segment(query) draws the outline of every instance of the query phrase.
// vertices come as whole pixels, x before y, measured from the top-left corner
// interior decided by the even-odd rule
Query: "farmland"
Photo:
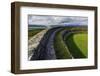
[[[44,29],[30,29],[32,30],[28,30],[28,39],[30,39],[30,38],[38,33]]]
[[[34,54],[32,56],[30,60],[45,60],[60,59],[72,59],[87,58],[88,56],[88,44],[87,46],[88,39],[87,26],[64,26],[60,27],[57,27],[51,28],[45,33],[43,37],[39,43],[39,44],[33,51]],[[28,31],[28,36],[29,38],[35,35],[45,29],[35,29],[33,30]]]

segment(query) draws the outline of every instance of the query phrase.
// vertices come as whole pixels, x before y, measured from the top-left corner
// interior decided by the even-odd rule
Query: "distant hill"
[[[48,26],[42,25],[28,25],[28,27],[46,27]]]
[[[63,25],[60,24],[58,25],[28,25],[29,30],[34,29],[42,29],[49,28],[60,27],[80,27],[87,28],[89,26],[85,25],[75,24],[61,24]],[[48,26],[49,26],[50,27],[48,27]]]
[[[43,25],[28,25],[29,30],[34,29],[44,29],[48,27],[44,25]]]
[[[83,25],[77,24],[64,24],[60,25],[50,25],[50,27],[61,27],[66,26],[70,27],[72,26],[75,27],[73,26],[78,27],[76,26],[81,27],[87,27],[87,25]]]

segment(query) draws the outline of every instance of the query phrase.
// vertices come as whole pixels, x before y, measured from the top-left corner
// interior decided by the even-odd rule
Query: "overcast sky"
[[[52,25],[57,25],[70,24],[75,24],[84,25],[88,25],[88,18],[86,17],[72,16],[52,16],[48,15],[50,16],[38,15],[28,15],[28,24],[31,25],[43,25],[47,26]]]

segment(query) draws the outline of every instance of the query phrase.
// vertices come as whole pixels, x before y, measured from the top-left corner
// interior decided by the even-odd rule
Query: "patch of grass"
[[[67,36],[65,41],[67,46],[68,46],[68,48],[70,52],[73,56],[75,58],[86,58],[88,56],[86,55],[87,49],[87,44],[86,46],[87,43],[87,38],[86,40],[87,36],[85,35],[83,34],[85,33],[81,33],[77,34],[78,33],[74,34],[76,33],[73,34],[69,34],[71,35]],[[83,40],[81,40],[82,38]],[[85,46],[83,46],[84,44]],[[85,38],[86,39],[84,39],[84,38]]]
[[[54,47],[56,54],[57,59],[71,59],[72,57],[69,53],[69,51],[66,45],[63,40],[62,36],[61,31],[60,31],[56,33],[54,40]]]
[[[85,33],[80,33],[82,34],[77,34],[73,35],[73,38],[76,44],[85,56],[87,57],[88,51],[88,42],[87,44],[88,40],[88,35]]]
[[[29,39],[33,36],[40,32],[41,31],[45,29],[31,29],[33,30],[28,30],[28,39]]]

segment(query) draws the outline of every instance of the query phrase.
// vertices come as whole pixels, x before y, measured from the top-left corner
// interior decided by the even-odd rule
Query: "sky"
[[[74,16],[54,16],[50,15],[52,16],[48,15],[28,15],[28,24],[31,25],[43,25],[47,26],[54,25],[68,25],[73,24],[84,25],[88,25],[88,17],[84,17]]]

